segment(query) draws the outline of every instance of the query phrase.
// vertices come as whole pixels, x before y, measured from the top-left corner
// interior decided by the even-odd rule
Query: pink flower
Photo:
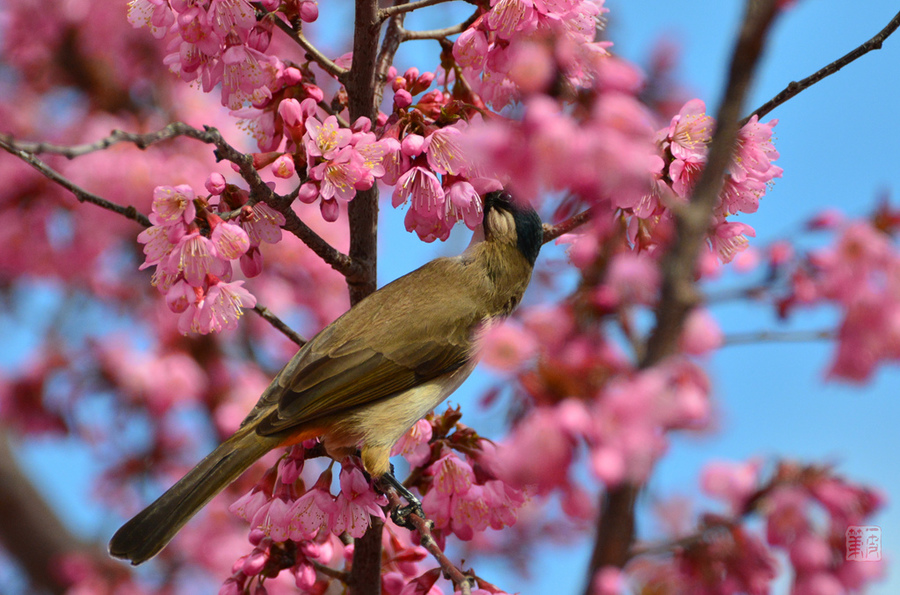
[[[411,209],[420,215],[435,219],[442,219],[444,211],[444,194],[439,181],[432,172],[420,166],[415,166],[399,178],[392,197],[392,206],[397,207],[411,199],[412,204]]]
[[[144,245],[143,251],[145,255],[145,260],[138,269],[141,270],[158,264],[171,253],[175,245],[170,239],[172,228],[156,225],[154,225],[142,231],[137,237],[138,242]]]
[[[334,497],[329,493],[332,475],[329,469],[322,473],[314,486],[295,501],[290,510],[290,539],[297,541],[309,538],[314,535],[323,527],[328,525],[336,510]]]
[[[251,246],[258,246],[263,242],[274,244],[281,240],[281,228],[285,223],[285,217],[263,202],[254,203],[250,212],[242,212],[240,224],[247,233]]]
[[[478,29],[472,28],[468,28],[459,36],[454,43],[452,53],[457,62],[461,67],[479,70],[483,68],[488,49],[488,42],[484,33]]]
[[[314,117],[309,117],[306,121],[307,132],[304,136],[307,155],[310,166],[314,165],[313,157],[321,157],[325,159],[333,159],[338,151],[349,144],[352,134],[351,130],[340,127],[335,116],[328,116],[323,123]]]
[[[346,202],[352,200],[360,184],[366,177],[365,164],[361,155],[352,147],[346,147],[336,154],[333,159],[321,163],[310,170],[310,178],[321,181],[320,194],[323,199],[338,199]]]
[[[243,315],[243,308],[253,308],[256,304],[256,298],[242,287],[244,282],[239,280],[230,283],[220,282],[215,284],[210,287],[206,297],[206,309],[200,312],[199,319],[200,328],[208,332],[214,331],[219,332],[224,329],[232,329],[236,327],[238,319]]]
[[[239,258],[250,248],[250,242],[249,237],[245,230],[239,226],[229,222],[219,222],[213,229],[210,239],[215,248],[216,253],[221,259],[232,260]]]
[[[244,0],[210,0],[209,16],[213,27],[217,34],[224,38],[235,29],[248,32],[256,23],[255,11],[249,3]]]
[[[376,495],[373,489],[363,475],[362,471],[355,467],[349,469],[345,467],[342,469],[340,477],[341,491],[336,500],[332,518],[332,532],[336,535],[346,532],[356,538],[362,537],[369,525],[369,515],[384,519],[385,517],[383,511],[376,501]]]
[[[166,302],[171,311],[177,313],[185,312],[189,305],[195,302],[197,298],[196,289],[182,279],[176,282],[170,287],[166,293]]]
[[[424,139],[425,143],[424,147],[428,163],[431,168],[435,173],[457,175],[466,173],[468,165],[464,150],[460,141],[462,133],[458,124],[437,129]]]
[[[234,45],[225,50],[213,76],[220,77],[222,84],[222,103],[230,109],[235,110],[241,109],[246,101],[257,105],[271,98],[271,91],[270,86],[274,84],[278,61],[274,56],[269,56],[245,45]]]
[[[258,512],[267,501],[268,499],[265,493],[256,486],[253,489],[242,496],[229,506],[229,511],[245,521],[249,522],[256,516]]]
[[[716,226],[714,230],[709,236],[709,241],[712,247],[713,252],[717,254],[722,263],[727,263],[731,262],[737,253],[746,249],[749,244],[746,236],[755,237],[755,230],[747,224],[736,222],[723,221]]]
[[[148,27],[155,38],[162,39],[175,20],[174,14],[165,0],[132,0],[128,5],[127,18],[134,28]]]
[[[747,463],[715,462],[708,463],[703,470],[700,482],[702,488],[708,495],[722,499],[729,503],[733,514],[742,514],[746,502],[758,487],[759,482],[760,464],[758,460]]]
[[[702,355],[720,347],[723,342],[723,334],[716,321],[705,308],[695,308],[687,317],[682,334],[679,341],[679,345],[684,352],[693,355]]]
[[[674,158],[697,164],[704,163],[706,159],[707,147],[711,139],[715,124],[714,119],[705,113],[705,103],[699,99],[693,99],[685,104],[677,115],[673,117],[669,127],[662,132],[669,140],[669,148]]]
[[[422,418],[407,431],[394,446],[391,453],[393,455],[402,455],[409,463],[413,467],[420,466],[429,460],[431,453],[431,448],[429,442],[432,436],[432,428],[431,423]]]
[[[660,281],[658,265],[647,253],[637,253],[628,251],[614,256],[608,270],[604,285],[599,288],[595,297],[599,303],[609,307],[615,307],[621,304],[651,304],[655,301]]]
[[[155,188],[153,194],[152,213],[151,218],[156,225],[170,225],[178,223],[190,224],[196,216],[196,209],[193,201],[195,197],[193,189],[187,185],[180,185],[175,187],[167,186],[159,186]]]
[[[487,25],[503,39],[511,39],[517,31],[533,31],[537,25],[536,17],[530,0],[493,0],[491,10],[488,14]]]
[[[224,276],[229,266],[227,262],[217,257],[214,245],[211,240],[201,235],[199,231],[195,231],[182,237],[172,251],[165,263],[165,267],[171,274],[182,273],[187,282],[196,287],[202,287],[207,274],[218,276]]]
[[[520,369],[524,364],[538,353],[538,344],[534,336],[519,323],[509,319],[490,328],[481,339],[481,351],[484,362],[488,365],[502,371],[511,372]]]
[[[475,230],[482,221],[483,217],[483,210],[481,196],[471,183],[464,181],[459,181],[452,184],[445,192],[445,202],[447,211],[444,217],[448,222],[452,221],[463,220],[468,228]]]

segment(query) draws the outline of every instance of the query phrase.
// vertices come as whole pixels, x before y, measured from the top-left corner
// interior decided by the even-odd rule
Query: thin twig
[[[439,40],[463,32],[471,26],[482,12],[479,8],[471,16],[461,23],[445,28],[432,30],[418,31],[412,31],[404,29],[399,30],[403,41],[418,40],[435,39]]]
[[[824,67],[812,75],[798,82],[793,81],[783,90],[770,100],[755,110],[747,117],[742,120],[740,124],[746,124],[750,117],[754,114],[761,118],[780,105],[825,78],[837,72],[847,65],[871,51],[881,49],[883,42],[895,31],[900,27],[900,12],[898,12],[888,24],[877,34],[869,40],[839,59]]]
[[[384,89],[387,83],[387,73],[402,42],[402,28],[406,12],[400,12],[391,17],[386,29],[379,53],[376,60],[374,105],[379,106],[382,102]],[[395,0],[395,6],[404,6],[407,0]]]
[[[305,338],[291,328],[267,308],[256,304],[253,309],[261,317],[282,333],[293,342],[302,347],[307,342]]]
[[[464,595],[471,595],[471,585],[472,577],[468,576],[454,564],[450,560],[441,549],[434,538],[431,530],[433,521],[421,517],[412,511],[406,518],[419,535],[420,543],[437,561],[445,577],[449,578],[457,589]],[[401,506],[401,501],[394,489],[386,492],[390,509],[394,510]]]
[[[453,0],[419,0],[419,1],[406,4],[398,4],[379,10],[378,15],[379,23],[393,16],[413,11],[422,8],[442,3],[448,2]]]
[[[723,342],[723,346],[729,346],[768,342],[809,342],[834,339],[838,336],[836,331],[832,329],[816,330],[780,331],[763,331],[731,334],[726,336]]]
[[[68,190],[81,202],[88,202],[121,215],[146,227],[151,225],[150,220],[133,206],[124,206],[112,202],[85,190],[72,182],[51,168],[44,162],[29,152],[19,149],[7,142],[7,136],[0,138],[0,147],[30,165],[51,181]]]
[[[326,72],[343,82],[349,71],[339,66],[325,55],[317,48],[298,30],[293,27],[276,14],[267,12],[259,3],[253,3],[260,16],[271,16],[275,25],[285,33],[306,52],[306,54],[311,60],[315,62]]]
[[[307,562],[318,572],[328,577],[339,581],[346,585],[349,581],[349,572],[344,571],[333,568],[314,560],[307,558]]]
[[[595,208],[590,208],[556,224],[551,224],[545,223],[543,226],[543,243],[545,244],[556,239],[561,236],[588,222],[595,214]]]

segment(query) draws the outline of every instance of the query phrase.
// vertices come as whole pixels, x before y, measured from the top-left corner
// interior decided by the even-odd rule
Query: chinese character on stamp
[[[846,531],[846,559],[849,561],[877,561],[881,560],[881,528],[877,526],[862,526],[850,525]]]

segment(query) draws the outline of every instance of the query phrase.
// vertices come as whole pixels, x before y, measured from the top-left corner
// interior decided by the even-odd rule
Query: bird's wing
[[[258,432],[265,435],[275,434],[322,417],[340,413],[404,391],[457,369],[470,359],[472,333],[480,321],[473,304],[467,299],[465,283],[447,285],[447,278],[459,274],[456,268],[460,265],[451,262],[427,265],[370,296],[312,339],[285,368],[276,381],[282,390],[271,392],[268,405],[261,401],[256,410],[269,409],[257,427]],[[420,292],[423,287],[442,287],[444,300]],[[441,284],[424,283],[429,275],[444,275]],[[448,301],[446,291],[461,292]]]

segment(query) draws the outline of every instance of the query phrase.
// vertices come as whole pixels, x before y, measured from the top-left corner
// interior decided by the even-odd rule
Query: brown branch
[[[739,333],[728,335],[724,338],[723,346],[729,346],[768,342],[808,342],[826,340],[832,340],[837,338],[837,332],[831,329],[817,330],[779,331],[763,331],[743,333]]]
[[[469,28],[475,21],[481,13],[481,9],[477,9],[472,15],[463,22],[456,25],[440,29],[420,31],[412,31],[404,29],[399,30],[403,41],[418,40],[435,39],[439,40],[462,32]]]
[[[378,0],[355,0],[353,58],[350,71],[343,80],[348,96],[349,121],[353,122],[362,116],[376,122],[377,108],[375,103],[376,65],[381,27],[378,18]],[[346,275],[351,305],[356,304],[377,289],[377,248],[378,188],[375,184],[370,190],[358,191],[348,208],[350,240],[349,257],[356,266],[355,275]],[[349,586],[350,595],[379,595],[381,580],[381,561],[383,521],[371,516],[371,525],[363,536],[355,541]]]
[[[597,211],[592,207],[556,224],[545,223],[543,226],[543,244],[548,243],[586,223],[594,216]]]
[[[256,313],[293,342],[302,347],[308,341],[303,337],[292,329],[278,317],[267,308],[256,304],[253,309]]]
[[[321,67],[324,71],[333,76],[343,83],[349,71],[339,66],[326,56],[307,39],[305,37],[300,30],[296,29],[275,14],[265,12],[259,4],[254,4],[258,11],[266,15],[271,15],[276,26],[286,34],[305,51],[307,57]]]
[[[113,582],[117,579],[124,579],[127,574],[121,566],[112,562],[100,549],[80,541],[71,534],[34,486],[17,462],[10,446],[7,430],[0,425],[0,511],[0,541],[9,555],[16,559],[36,589],[53,593],[67,593],[71,584],[58,571],[61,559],[67,556],[81,556],[88,560]]]
[[[420,538],[420,543],[437,561],[445,577],[452,581],[454,587],[460,590],[463,595],[471,595],[471,586],[473,577],[469,576],[452,563],[437,543],[431,530],[433,525],[432,521],[422,517],[412,511],[406,517],[408,522],[413,525]],[[386,495],[388,499],[390,509],[395,510],[401,506],[401,499],[393,489],[387,491]]]
[[[378,17],[379,22],[382,22],[390,17],[410,12],[422,8],[442,3],[448,2],[453,0],[420,0],[416,2],[398,4],[379,10]]]
[[[307,562],[318,572],[330,578],[338,580],[344,584],[348,584],[349,582],[350,573],[330,567],[315,560],[307,559]]]
[[[737,137],[739,114],[765,41],[766,35],[777,11],[776,0],[748,0],[740,32],[733,53],[724,97],[717,115],[717,128],[711,143],[708,161],[694,192],[690,204],[675,210],[676,224],[675,240],[665,257],[661,266],[663,281],[660,301],[655,311],[656,325],[651,333],[644,356],[639,365],[643,369],[653,366],[675,352],[685,318],[692,308],[701,300],[694,283],[697,260],[709,226],[711,217]],[[601,568],[608,565],[622,568],[627,561],[634,538],[634,507],[641,486],[627,483],[610,489],[604,496],[588,576],[592,577]]]
[[[375,106],[380,106],[382,101],[384,89],[387,83],[387,73],[402,42],[402,27],[406,13],[402,12],[391,17],[388,23],[379,53],[376,62],[376,70],[375,77],[376,87],[373,101]],[[395,6],[404,6],[407,0],[395,0]]]
[[[829,64],[810,76],[798,82],[793,80],[783,90],[770,100],[755,110],[747,117],[741,121],[741,125],[745,124],[753,114],[761,118],[777,107],[823,79],[837,72],[847,65],[873,50],[879,50],[886,39],[900,27],[900,12],[898,12],[888,24],[877,34],[869,40],[837,60]]]
[[[36,157],[30,152],[22,150],[10,143],[7,136],[3,135],[0,138],[0,147],[30,165],[44,176],[72,193],[79,202],[88,202],[121,215],[146,227],[151,225],[150,220],[133,206],[124,206],[112,202],[85,190],[72,182],[50,167],[44,162]]]

